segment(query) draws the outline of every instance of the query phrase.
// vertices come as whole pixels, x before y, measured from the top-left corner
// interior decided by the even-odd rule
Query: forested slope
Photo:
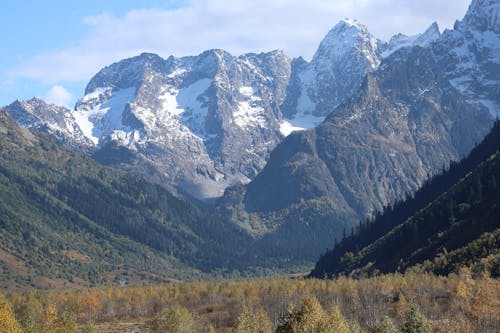
[[[497,181],[500,176],[500,155],[497,151],[500,147],[500,124],[497,122],[488,136],[461,162],[452,164],[448,170],[430,180],[414,195],[388,208],[373,219],[361,223],[357,231],[337,244],[333,250],[322,255],[311,275],[318,277],[337,274],[387,272],[402,270],[425,262],[424,266],[438,273],[448,273],[463,264],[470,265],[485,257],[498,255],[498,228],[500,224],[500,188]],[[495,274],[496,266],[495,259],[491,258],[490,270]]]
[[[6,113],[0,109],[0,286],[25,285],[44,286],[56,283],[90,284],[115,282],[119,280],[142,281],[165,280],[170,277],[185,278],[198,276],[202,273],[227,272],[227,267],[244,271],[251,265],[247,262],[241,264],[237,257],[244,254],[244,247],[250,239],[234,226],[209,217],[191,204],[176,198],[160,186],[151,184],[140,178],[117,172],[101,166],[88,157],[65,149],[52,137],[18,127]]]

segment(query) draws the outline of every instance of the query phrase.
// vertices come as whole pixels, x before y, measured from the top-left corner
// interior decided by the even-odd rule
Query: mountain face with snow
[[[380,62],[379,48],[383,43],[375,38],[368,32],[366,27],[351,19],[347,19],[338,23],[326,36],[321,42],[311,62],[307,63],[301,59],[296,60],[286,98],[283,107],[283,112],[288,119],[282,126],[283,134],[289,134],[292,130],[314,127],[307,124],[318,125],[338,106],[357,94],[365,75],[377,68]]]
[[[209,50],[198,56],[179,58],[171,57],[165,60],[154,54],[145,54],[116,63],[103,69],[89,82],[84,96],[77,104],[73,114],[86,136],[94,142],[99,150],[110,144],[117,144],[137,152],[164,174],[171,182],[194,197],[205,198],[220,196],[228,185],[238,182],[246,183],[261,170],[270,152],[283,137],[279,130],[281,115],[279,106],[284,98],[290,72],[291,60],[279,51],[262,54],[248,54],[236,57],[222,50]]]
[[[434,51],[441,67],[445,69],[449,81],[456,88],[471,102],[480,103],[488,108],[494,117],[500,116],[500,89],[499,85],[500,77],[500,2],[496,0],[474,0],[471,4],[468,11],[463,20],[455,23],[454,29],[445,31],[439,42],[434,45]]]
[[[371,35],[365,26],[351,19],[342,20],[322,40],[312,60],[290,59],[280,51],[234,56],[222,50],[209,50],[197,56],[164,58],[146,53],[105,67],[90,80],[83,96],[72,110],[47,105],[39,100],[13,103],[8,109],[19,124],[51,132],[74,148],[86,151],[92,149],[94,157],[104,163],[128,171],[144,174],[194,197],[204,199],[219,197],[229,188],[222,201],[238,207],[238,223],[251,230],[274,231],[293,213],[301,220],[308,219],[306,212],[322,210],[339,220],[354,221],[371,213],[418,186],[425,178],[450,161],[462,157],[486,131],[499,110],[500,78],[499,3],[494,0],[474,0],[463,20],[441,34],[435,22],[424,33],[414,36],[396,35],[388,42],[382,42]],[[403,86],[390,88],[393,81]],[[230,187],[240,183],[250,185]]]
[[[18,125],[27,128],[33,128],[44,132],[48,132],[56,136],[59,140],[72,149],[89,152],[93,147],[93,143],[87,138],[78,125],[73,115],[70,110],[64,107],[52,104],[48,104],[39,98],[33,98],[26,101],[17,100],[4,108],[12,115]]]
[[[397,35],[388,43],[374,43],[374,60],[365,67],[366,74],[357,92],[331,111],[324,122],[313,129],[292,134],[276,147],[263,171],[249,184],[230,189],[219,203],[219,209],[245,228],[261,235],[266,244],[294,244],[294,248],[287,247],[286,252],[313,257],[332,243],[332,239],[341,235],[343,227],[349,229],[357,222],[418,188],[429,176],[441,170],[453,160],[461,159],[479,142],[491,127],[500,97],[500,72],[497,60],[500,43],[498,39],[498,1],[474,1],[463,21],[458,23],[455,30],[441,33],[434,23],[425,33],[413,37]],[[307,254],[302,253],[303,248],[315,249]],[[335,228],[336,236],[331,234]]]

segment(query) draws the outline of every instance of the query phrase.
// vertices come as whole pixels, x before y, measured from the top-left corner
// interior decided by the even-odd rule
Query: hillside
[[[472,265],[491,255],[489,269],[493,275],[498,275],[498,259],[493,258],[498,256],[499,243],[498,236],[500,209],[500,189],[496,181],[500,175],[500,122],[496,123],[490,134],[461,162],[452,164],[448,170],[427,182],[415,195],[388,208],[376,217],[361,224],[356,233],[337,244],[333,250],[322,255],[311,275],[317,277],[328,275],[386,272],[402,271],[419,263],[426,269],[442,274],[450,273],[462,265]]]
[[[79,285],[116,283],[121,280],[136,283],[145,282],[166,281],[170,278],[192,278],[205,273],[227,272],[227,268],[245,270],[251,260],[247,260],[243,266],[236,257],[245,253],[244,247],[250,239],[233,226],[207,217],[191,204],[177,199],[160,186],[151,184],[137,177],[123,174],[101,166],[85,155],[65,150],[54,137],[18,127],[9,115],[0,109],[0,285],[4,287]],[[227,249],[233,250],[227,255]]]

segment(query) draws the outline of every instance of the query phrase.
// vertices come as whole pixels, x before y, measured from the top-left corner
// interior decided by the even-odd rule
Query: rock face
[[[84,151],[90,151],[94,144],[85,136],[76,122],[70,110],[64,107],[52,104],[48,104],[39,98],[33,98],[26,101],[16,101],[4,108],[13,116],[18,125],[27,128],[35,128],[41,131],[48,132],[56,136],[63,143],[73,149]]]
[[[246,187],[245,204],[250,211],[261,212],[283,209],[300,202],[327,197],[342,211],[349,211],[360,218],[371,214],[420,185],[427,176],[447,165],[452,160],[460,159],[486,134],[492,123],[492,117],[484,106],[467,103],[465,99],[445,78],[430,49],[417,47],[407,50],[400,50],[387,59],[376,72],[367,75],[358,98],[337,108],[321,125],[312,130],[292,134],[275,149],[266,168]]]
[[[344,228],[352,225],[417,188],[430,175],[439,171],[451,161],[464,157],[483,137],[490,129],[500,101],[499,52],[498,30],[498,1],[474,1],[463,21],[456,24],[456,30],[441,33],[434,23],[425,33],[412,37],[397,35],[387,44],[370,42],[374,61],[366,63],[364,79],[357,94],[340,102],[321,125],[307,131],[291,134],[274,150],[264,170],[249,184],[229,191],[219,205],[237,223],[257,233],[266,234],[263,238],[267,243],[301,244],[295,250],[295,255],[302,256],[301,248],[315,248],[316,255],[330,245],[333,237],[327,232],[337,228],[337,239]],[[322,109],[315,105],[312,115]],[[313,228],[320,232],[309,233]]]
[[[484,104],[495,118],[500,116],[500,3],[495,0],[474,0],[471,4],[468,11],[463,20],[455,23],[454,29],[445,31],[439,43],[434,44],[433,48],[440,65],[445,71],[447,79],[471,102]]]
[[[499,111],[500,79],[499,2],[492,0],[474,0],[463,20],[442,34],[435,22],[424,33],[414,36],[396,35],[387,43],[375,39],[362,24],[350,19],[343,20],[325,36],[311,62],[289,58],[280,51],[233,56],[223,50],[209,50],[197,56],[164,59],[154,54],[145,54],[118,62],[103,69],[92,78],[73,111],[48,105],[39,100],[13,103],[8,109],[20,125],[50,131],[76,149],[92,149],[96,160],[125,170],[148,175],[196,198],[207,199],[221,196],[225,189],[235,184],[251,184],[233,187],[223,200],[238,211],[236,220],[249,229],[257,232],[276,230],[293,216],[303,221],[312,204],[343,220],[352,222],[371,213],[418,186],[430,174],[464,155],[484,135]]]
[[[279,51],[262,54],[251,54],[235,57],[221,50],[210,50],[196,57],[175,58],[171,57],[166,60],[152,54],[145,54],[119,62],[103,69],[88,84],[84,97],[77,103],[74,114],[85,133],[101,149],[113,142],[137,152],[159,169],[170,181],[195,197],[206,198],[220,196],[227,186],[236,182],[247,182],[261,170],[269,153],[282,138],[279,128],[281,117],[279,106],[284,98],[292,61]]]

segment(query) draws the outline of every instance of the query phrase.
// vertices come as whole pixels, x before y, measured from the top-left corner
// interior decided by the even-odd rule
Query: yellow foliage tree
[[[13,312],[11,304],[0,295],[0,333],[22,333],[21,327],[17,321]]]
[[[164,333],[191,333],[195,332],[195,322],[191,313],[185,308],[178,305],[175,305],[165,310],[152,320],[149,324],[150,327],[153,332]]]
[[[238,318],[234,331],[236,333],[272,333],[273,331],[272,323],[271,322],[265,311],[261,309],[257,313],[253,313],[249,308],[245,306],[242,312]]]
[[[291,310],[282,317],[281,322],[277,329],[276,333],[329,333],[333,332],[338,333],[350,333],[349,327],[344,318],[337,307],[332,308],[330,315],[325,312],[318,301],[315,297],[310,297],[305,300],[300,310],[296,311]]]

